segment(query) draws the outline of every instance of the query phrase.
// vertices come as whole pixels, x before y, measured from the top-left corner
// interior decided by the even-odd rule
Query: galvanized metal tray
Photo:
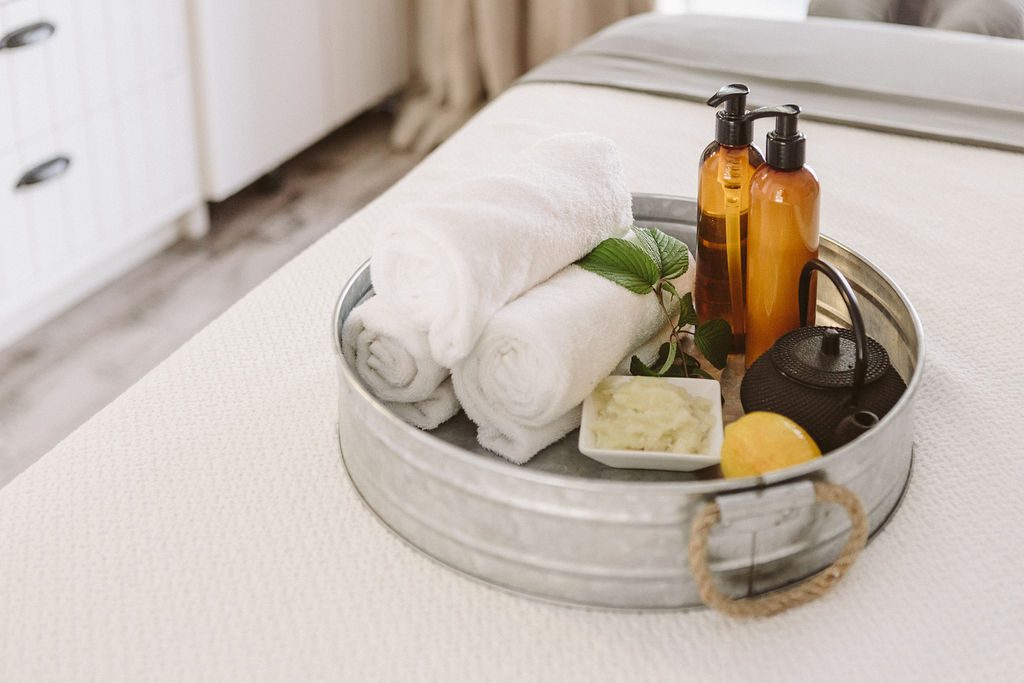
[[[708,556],[718,586],[730,596],[744,596],[774,590],[821,570],[838,554],[850,525],[846,516],[831,506],[815,505],[811,481],[836,482],[856,493],[868,515],[870,533],[879,531],[899,504],[912,468],[912,412],[921,377],[924,342],[920,321],[904,294],[880,271],[856,253],[823,236],[820,254],[847,275],[859,297],[868,334],[883,344],[908,387],[902,398],[878,425],[854,441],[816,461],[756,478],[724,480],[715,468],[693,473],[613,469],[583,456],[576,448],[577,432],[548,447],[523,467],[508,463],[477,445],[474,425],[461,414],[430,433],[407,425],[368,392],[339,352],[342,324],[353,308],[372,293],[369,263],[356,271],[339,298],[332,325],[340,388],[338,431],[344,462],[355,488],[380,519],[406,541],[446,565],[487,583],[535,598],[584,606],[633,609],[679,609],[702,604],[686,558],[690,524],[698,509],[709,500],[718,502],[726,522],[711,533]],[[696,205],[691,199],[636,193],[633,208],[637,224],[664,229],[695,249]],[[817,324],[849,325],[842,300],[831,286],[818,286]],[[726,422],[739,416],[738,387],[743,360],[735,357],[721,377],[726,394]]]

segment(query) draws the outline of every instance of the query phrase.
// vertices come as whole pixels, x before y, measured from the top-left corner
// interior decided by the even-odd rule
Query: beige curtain
[[[600,29],[630,15],[650,10],[654,0],[412,0],[415,85],[392,131],[391,142],[397,148],[424,153],[441,142],[473,114],[482,102],[497,95],[528,69],[566,49]]]

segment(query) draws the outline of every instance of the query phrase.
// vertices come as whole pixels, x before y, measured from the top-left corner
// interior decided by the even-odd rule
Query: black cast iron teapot
[[[847,443],[872,427],[895,405],[906,388],[905,382],[891,365],[888,354],[882,345],[867,336],[856,295],[844,275],[824,261],[813,259],[805,265],[801,273],[798,292],[801,327],[783,336],[749,368],[741,384],[741,401],[746,412],[769,411],[784,415],[803,427],[825,453]],[[824,274],[836,285],[848,308],[853,329],[807,325],[810,280],[815,269]]]

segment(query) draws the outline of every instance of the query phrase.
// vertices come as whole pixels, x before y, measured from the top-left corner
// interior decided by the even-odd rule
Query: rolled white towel
[[[448,378],[443,382],[425,399],[420,401],[407,403],[395,402],[385,402],[386,406],[406,422],[421,429],[428,430],[434,429],[456,415],[459,411],[460,407],[453,388],[452,379]]]
[[[571,266],[500,310],[489,322],[471,354],[453,369],[454,388],[464,411],[478,426],[478,441],[485,447],[519,465],[527,461],[537,452],[579,426],[581,404],[601,380],[613,372],[639,348],[646,347],[647,361],[667,335],[665,316],[653,294],[639,295],[577,266]],[[695,267],[673,282],[680,294],[692,290]],[[663,337],[650,342],[659,331]]]
[[[342,328],[342,350],[343,356],[370,391],[407,422],[424,429],[432,429],[456,414],[459,408],[449,377],[449,370],[435,362],[429,351],[425,333],[411,328],[402,322],[402,318],[388,306],[382,297],[377,296],[363,303],[350,312]]]
[[[433,358],[450,367],[469,354],[487,322],[501,307],[588,253],[605,238],[624,235],[632,223],[631,199],[622,165],[614,142],[586,132],[549,137],[520,152],[500,169],[454,184],[424,204],[403,206],[380,228],[373,255],[373,286],[412,326],[426,331]]]
[[[342,332],[342,352],[349,363],[376,397],[384,401],[413,402],[426,399],[449,376],[449,370],[436,362],[430,354],[425,333],[415,329],[404,323],[402,316],[387,305],[383,297],[375,296],[352,310],[344,324]]]

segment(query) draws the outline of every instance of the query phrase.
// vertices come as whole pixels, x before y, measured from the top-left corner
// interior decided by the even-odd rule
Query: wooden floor
[[[279,187],[269,189],[264,181],[212,207],[213,228],[206,238],[193,242],[180,242],[0,353],[0,487],[7,483],[271,273],[396,181],[419,160],[411,156],[390,151],[385,140],[391,118],[384,112],[370,112],[349,124],[282,166]]]

